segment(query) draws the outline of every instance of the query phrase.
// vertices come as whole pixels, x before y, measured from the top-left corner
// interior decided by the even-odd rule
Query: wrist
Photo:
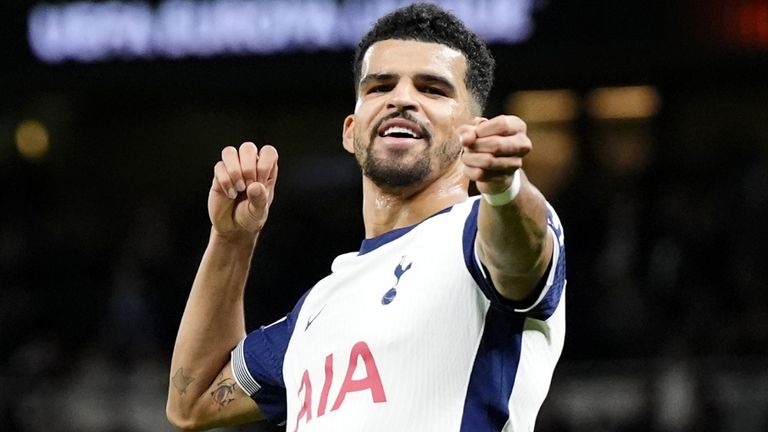
[[[481,195],[486,202],[492,206],[501,206],[512,202],[518,194],[521,188],[521,175],[519,169],[514,172],[510,186],[501,192],[492,194],[488,193],[482,193]]]
[[[245,231],[228,232],[224,233],[219,231],[212,227],[209,241],[210,243],[226,247],[234,248],[253,249],[256,243],[258,237],[258,233],[252,233]]]

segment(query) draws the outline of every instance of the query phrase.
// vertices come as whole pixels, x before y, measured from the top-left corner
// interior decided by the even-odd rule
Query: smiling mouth
[[[430,143],[431,139],[430,131],[407,112],[400,112],[391,114],[380,120],[376,127],[374,137],[384,138],[388,143],[395,145],[404,145],[411,143],[415,140],[424,140]]]
[[[415,139],[421,139],[422,137],[420,134],[410,128],[398,126],[392,126],[383,131],[378,135],[381,137],[406,138]]]

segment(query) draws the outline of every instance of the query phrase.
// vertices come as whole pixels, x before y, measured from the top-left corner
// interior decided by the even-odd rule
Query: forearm
[[[527,179],[521,171],[521,188],[515,199],[504,205],[492,206],[483,199],[479,208],[477,248],[479,257],[488,269],[495,286],[502,295],[513,300],[521,300],[527,297],[545,271],[552,253],[552,241],[547,234],[547,206],[543,196]]]
[[[180,408],[191,407],[208,388],[227,362],[232,349],[245,334],[243,303],[244,289],[256,239],[226,239],[213,232],[193,284],[179,328],[171,364],[171,387],[169,391],[169,407],[175,404]]]

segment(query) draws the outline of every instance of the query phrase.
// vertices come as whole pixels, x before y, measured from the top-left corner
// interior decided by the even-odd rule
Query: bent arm
[[[243,296],[256,238],[224,238],[212,230],[211,237],[192,287],[180,325],[172,357],[170,384],[166,411],[169,421],[180,430],[192,430],[243,423],[261,418],[256,403],[234,382],[229,362],[230,352],[245,335]]]
[[[480,260],[487,268],[494,285],[499,293],[506,298],[515,301],[526,300],[537,286],[547,269],[553,254],[554,240],[548,233],[547,222],[547,206],[544,197],[528,180],[524,173],[519,170],[521,185],[519,193],[511,202],[498,206],[493,206],[482,199],[478,215],[477,255]]]
[[[515,301],[526,300],[536,288],[539,281],[546,271],[553,255],[554,239],[548,234],[547,221],[547,204],[542,194],[530,183],[522,170],[523,159],[533,147],[526,133],[528,127],[519,117],[501,115],[492,119],[476,118],[472,123],[459,127],[459,134],[463,147],[462,160],[465,166],[464,171],[468,178],[475,181],[479,191],[494,196],[501,194],[503,198],[492,205],[483,198],[480,205],[478,217],[478,236],[476,242],[476,250],[478,257],[488,270],[496,290],[505,298]],[[516,195],[510,194],[504,198],[504,192],[514,188],[515,177],[519,175],[520,187]]]
[[[214,166],[214,177],[209,194],[208,209],[212,225],[210,239],[191,290],[180,325],[172,357],[169,393],[166,411],[169,421],[180,429],[189,430],[241,423],[262,417],[258,407],[234,382],[229,364],[230,352],[245,335],[243,296],[253,252],[258,236],[266,221],[269,207],[274,197],[274,188],[277,175],[277,153],[273,146],[264,146],[260,152],[252,142],[245,142],[237,149],[227,146],[222,152],[222,159]]]

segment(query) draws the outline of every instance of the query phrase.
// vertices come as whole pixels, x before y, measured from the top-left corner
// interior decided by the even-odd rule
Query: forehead
[[[429,74],[441,76],[448,79],[456,85],[464,80],[467,64],[465,56],[459,51],[442,44],[409,40],[390,39],[377,42],[369,47],[363,58],[361,68],[361,78],[371,74],[394,74],[404,76],[416,74]]]

